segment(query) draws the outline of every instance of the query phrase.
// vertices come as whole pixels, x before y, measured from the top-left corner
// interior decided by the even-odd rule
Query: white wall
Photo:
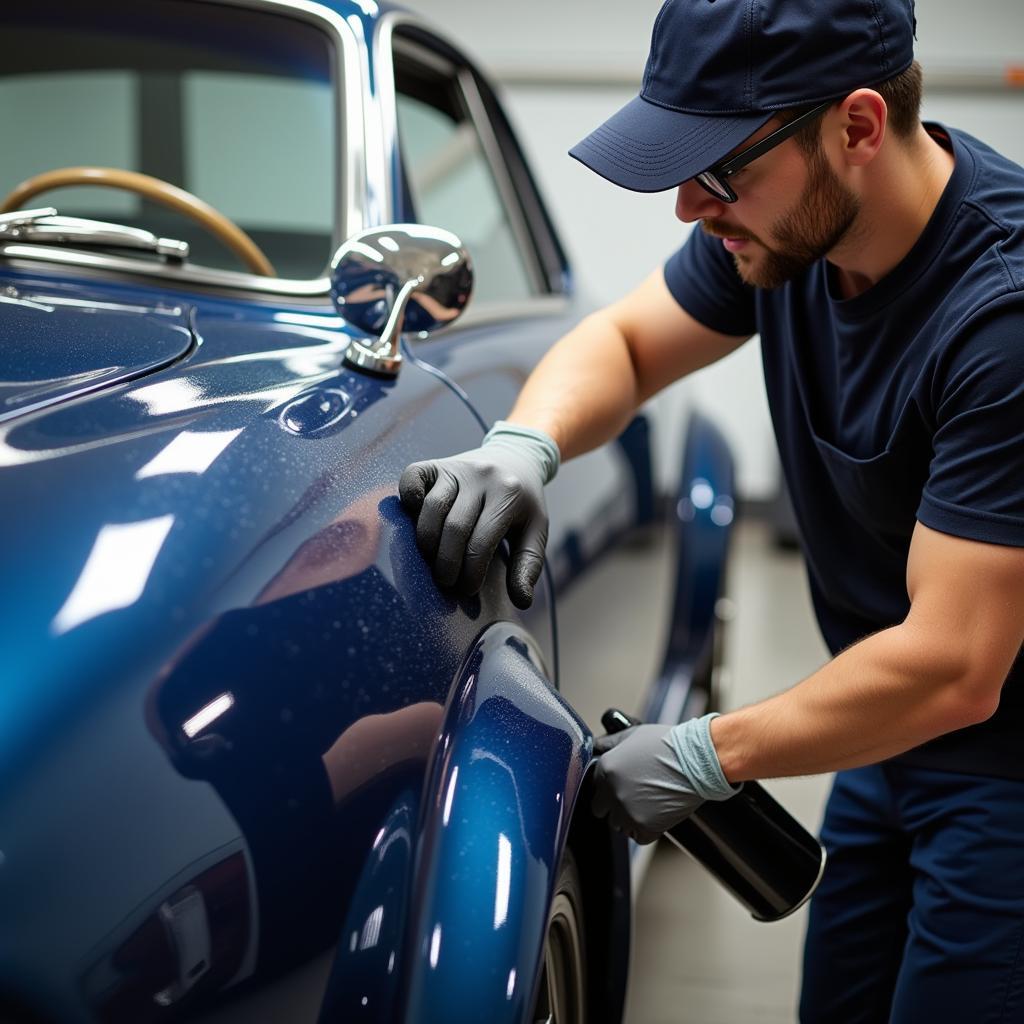
[[[456,37],[497,74],[512,69],[564,69],[568,73],[580,70],[633,74],[639,82],[655,17],[662,3],[658,0],[518,0],[513,4],[497,0],[403,0],[404,5],[429,17]],[[1024,7],[1019,0],[977,0],[969,6],[955,0],[917,0],[918,39],[917,54],[924,64],[948,68],[1024,64]]]
[[[648,196],[630,193],[610,185],[566,155],[569,148],[636,93],[659,0],[518,0],[515,5],[489,0],[406,0],[407,5],[445,29],[503,86],[506,105],[533,166],[571,258],[580,288],[599,302],[612,299],[640,281],[683,241],[686,229],[674,220],[672,193]],[[969,7],[951,0],[917,0],[918,54],[928,75],[971,72],[997,79],[1009,65],[1024,66],[1024,0],[978,0]],[[737,454],[740,492],[747,497],[768,498],[776,486],[778,470],[755,343],[675,388],[689,393],[721,423]],[[1024,163],[1024,90],[958,94],[936,86],[926,99],[925,115],[964,128]],[[671,436],[682,409],[674,393],[659,403]],[[665,467],[674,456],[669,444],[660,453]]]

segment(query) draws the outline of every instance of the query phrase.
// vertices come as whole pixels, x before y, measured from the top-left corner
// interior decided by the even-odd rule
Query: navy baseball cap
[[[655,23],[640,94],[572,149],[569,154],[614,183],[637,192],[656,192],[671,188],[712,166],[766,123],[779,110],[802,107],[842,97],[857,88],[876,84],[903,72],[912,62],[916,23],[913,0],[665,0]]]

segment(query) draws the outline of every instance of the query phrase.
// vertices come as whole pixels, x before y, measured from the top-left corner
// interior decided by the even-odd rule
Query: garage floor
[[[634,945],[626,1024],[781,1024],[794,1021],[806,908],[776,924],[757,923],[688,858],[667,843],[659,843],[636,900]],[[747,519],[736,526],[727,590],[736,615],[726,636],[724,706],[741,706],[788,687],[823,663],[829,657],[813,621],[802,561],[797,554],[777,550],[765,524]],[[563,666],[563,690],[592,725],[609,702],[630,708],[623,692],[623,680],[648,678],[635,662],[635,652],[631,660],[610,673],[607,666]],[[664,569],[639,550],[607,566],[620,597],[615,628],[623,629],[622,608],[630,608],[635,630],[658,620],[657,609],[644,608],[660,590],[651,584]],[[813,832],[818,828],[829,781],[827,777],[772,781],[767,788]],[[568,602],[561,607],[560,624],[572,629],[575,619],[597,629],[606,610]]]

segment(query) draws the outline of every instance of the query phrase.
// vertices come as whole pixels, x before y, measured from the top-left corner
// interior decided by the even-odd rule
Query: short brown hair
[[[922,66],[915,60],[904,72],[871,87],[883,97],[888,109],[888,125],[896,137],[906,139],[913,135],[919,125],[923,88]],[[820,119],[814,119],[795,133],[794,138],[806,153],[813,154],[818,150],[820,143]],[[796,116],[798,112],[788,112],[787,121]]]

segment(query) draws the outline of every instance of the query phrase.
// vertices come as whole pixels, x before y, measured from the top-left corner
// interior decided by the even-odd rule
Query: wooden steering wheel
[[[212,234],[238,257],[256,275],[275,277],[276,273],[268,258],[247,233],[221,213],[194,195],[163,180],[141,173],[114,168],[74,166],[39,173],[21,183],[5,197],[0,207],[0,213],[26,208],[27,201],[44,191],[67,186],[98,186],[126,189],[191,218]]]

